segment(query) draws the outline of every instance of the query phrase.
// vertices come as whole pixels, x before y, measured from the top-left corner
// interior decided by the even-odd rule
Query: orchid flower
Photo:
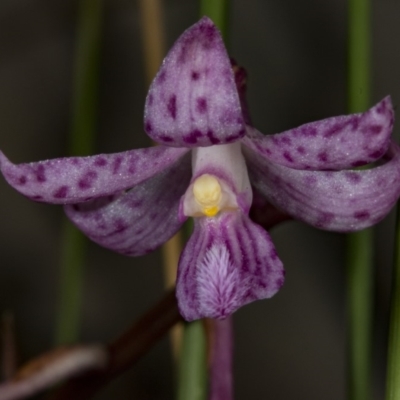
[[[182,253],[179,263],[176,292],[181,313],[187,321],[204,317],[225,318],[243,305],[258,299],[269,298],[279,290],[285,280],[283,267],[268,233],[248,217],[254,190],[279,209],[295,218],[319,228],[337,231],[355,231],[375,224],[388,213],[400,195],[400,150],[390,139],[393,122],[393,112],[389,96],[365,113],[330,118],[306,124],[279,134],[265,136],[248,124],[229,59],[220,34],[210,19],[204,17],[181,35],[165,59],[149,90],[145,105],[144,125],[147,133],[160,146],[111,154],[103,154],[87,157],[72,157],[15,165],[0,152],[0,169],[11,186],[32,200],[64,205],[67,216],[93,241],[116,252],[131,256],[142,255],[154,250],[176,233],[188,217],[194,217],[194,230]],[[379,161],[369,169],[355,170],[351,168]]]

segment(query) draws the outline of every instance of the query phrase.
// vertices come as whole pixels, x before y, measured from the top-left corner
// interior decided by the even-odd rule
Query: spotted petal
[[[177,282],[177,292],[178,304],[182,315],[187,321],[205,317],[216,318],[225,318],[240,307],[255,300],[272,297],[280,288],[284,280],[284,271],[273,244],[267,232],[259,226],[250,221],[248,217],[239,211],[224,212],[213,218],[204,217],[195,219],[194,231],[180,257]]]
[[[21,193],[33,200],[56,204],[66,204],[77,203],[113,194],[129,188],[157,174],[176,161],[186,153],[187,149],[170,148],[160,146],[151,148],[139,149],[111,154],[103,154],[87,157],[77,157],[63,158],[18,165],[11,163],[0,151],[0,169],[8,183]]]
[[[145,130],[152,139],[160,143],[170,146],[196,147],[217,144],[229,143],[237,140],[245,134],[244,126],[240,103],[230,62],[220,34],[210,18],[205,17],[183,33],[168,54],[151,86],[146,100],[145,111]]]
[[[400,194],[400,149],[396,144],[392,143],[388,152],[383,159],[384,164],[367,170],[345,171],[311,171],[291,169],[268,161],[263,157],[248,149],[244,150],[249,169],[249,174],[253,185],[273,204],[288,214],[309,224],[326,230],[341,231],[356,231],[370,226],[381,220],[391,209],[396,202]]]
[[[117,252],[132,256],[145,254],[160,246],[176,233],[183,221],[178,218],[179,199],[184,193],[190,181],[191,172],[190,163],[190,155],[186,156],[159,174],[127,191],[83,203],[65,206],[66,214],[90,239],[103,246]]]
[[[365,113],[335,117],[309,123],[279,134],[265,136],[259,133],[253,128],[248,128],[248,137],[243,139],[244,144],[259,154],[274,162],[291,168],[300,169],[335,170],[363,165],[376,161],[387,151],[394,122],[394,114],[390,97],[385,98]]]

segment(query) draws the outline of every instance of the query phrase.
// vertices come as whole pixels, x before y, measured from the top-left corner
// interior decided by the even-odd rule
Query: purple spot
[[[35,172],[37,181],[42,183],[46,181],[45,173],[45,169],[43,165],[38,165],[37,170]]]
[[[370,213],[366,210],[362,210],[362,211],[355,212],[353,216],[357,219],[360,220],[365,220],[369,218],[370,217]]]
[[[197,110],[200,114],[204,114],[207,110],[207,101],[204,97],[201,97],[197,98]]]
[[[210,129],[209,131],[208,129],[207,136],[212,144],[219,144],[221,142],[219,138],[215,137],[212,130]]]
[[[145,123],[145,131],[150,134],[152,131],[153,130],[151,122],[147,120]]]
[[[349,182],[356,183],[360,182],[362,178],[361,175],[355,172],[349,171],[350,172],[345,172],[345,175]]]
[[[188,46],[189,48],[190,42],[194,39],[190,39],[184,44],[182,44],[181,50],[177,60],[179,64],[185,64],[187,60]]]
[[[283,156],[288,162],[293,163],[293,159],[290,153],[286,151],[283,154]]]
[[[22,175],[23,176],[20,176],[18,180],[18,184],[22,185],[26,184],[27,180],[26,176]]]
[[[200,130],[196,129],[195,129],[188,135],[184,137],[183,138],[184,142],[191,144],[193,144],[197,143],[198,138],[199,138],[203,135]]]
[[[66,185],[60,187],[54,192],[53,197],[56,198],[65,198],[67,195],[68,190],[68,186],[64,186]]]
[[[33,196],[28,197],[33,200],[39,200],[43,198],[44,197],[40,195],[37,195]]]
[[[244,136],[246,130],[242,129],[237,133],[239,134],[234,134],[227,137],[226,136],[225,142],[232,142],[237,140]]]
[[[118,220],[114,221],[115,230],[112,233],[112,234],[121,233],[125,231],[128,227],[124,222],[122,219],[116,219]]]
[[[169,99],[167,106],[168,111],[172,118],[175,119],[176,117],[177,108],[176,107],[176,95],[172,95]]]
[[[339,134],[342,129],[342,126],[339,124],[335,124],[329,129],[328,129],[324,135],[325,138],[328,138],[336,135]]]
[[[107,164],[107,160],[103,157],[97,157],[94,164],[97,166],[101,167],[106,165]]]
[[[319,161],[323,162],[327,162],[328,158],[328,156],[326,152],[322,152],[317,155]]]
[[[311,126],[305,126],[301,128],[301,133],[303,136],[310,137],[315,137],[317,134],[317,129]]]
[[[172,142],[173,140],[174,139],[169,136],[165,135],[161,135],[157,138],[160,140],[164,142]]]
[[[129,175],[130,174],[134,174],[136,171],[136,162],[133,158],[133,160],[131,160],[128,170]]]
[[[358,129],[359,123],[359,118],[356,116],[354,116],[351,120],[350,122],[352,127],[353,132],[354,131]]]
[[[276,249],[273,248],[270,252],[270,257],[272,260],[276,260],[278,259],[278,255]]]
[[[267,148],[263,148],[261,145],[257,145],[258,150],[259,150],[263,153],[265,153],[269,155],[273,154],[272,153],[271,149]]]
[[[195,81],[197,81],[199,79],[200,75],[197,71],[192,71],[191,75],[191,79]]]
[[[197,39],[199,39],[204,49],[207,50],[213,47],[216,36],[216,30],[214,26],[207,23],[207,24],[200,25],[199,29],[200,33],[200,34]]]
[[[166,72],[165,70],[166,69],[162,70],[158,77],[158,81],[157,82],[161,84],[165,81],[166,77]]]
[[[122,157],[119,156],[115,158],[113,162],[113,174],[119,173],[117,172],[119,171],[122,161]]]
[[[384,112],[386,108],[386,101],[384,101],[386,100],[382,101],[380,105],[376,108],[376,112],[379,114],[385,113]]]
[[[377,150],[369,154],[368,153],[368,157],[373,158],[371,159],[375,160],[381,157],[385,151],[385,149],[380,149],[378,150]]]
[[[371,125],[369,129],[372,134],[378,134],[382,131],[383,127],[380,125]]]
[[[89,171],[79,180],[78,185],[80,189],[88,189],[92,187],[94,181],[97,177],[97,173],[94,171]]]
[[[300,147],[296,147],[298,148],[296,149],[299,154],[305,154],[305,150],[303,146],[298,146]]]
[[[290,138],[286,136],[282,136],[281,138],[281,142],[284,144],[289,145],[291,145],[291,140]]]

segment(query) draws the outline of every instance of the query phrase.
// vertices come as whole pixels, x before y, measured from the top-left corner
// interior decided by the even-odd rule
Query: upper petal
[[[135,186],[129,191],[101,198],[84,203],[64,206],[67,216],[91,239],[102,246],[123,254],[134,256],[145,254],[155,249],[165,242],[177,232],[183,222],[178,216],[179,201],[189,183],[191,174],[190,161],[190,155],[187,155],[157,175]]]
[[[179,262],[176,292],[181,315],[188,321],[205,317],[216,318],[225,318],[242,306],[258,299],[268,298],[274,295],[282,286],[284,279],[284,272],[282,264],[278,257],[274,246],[267,232],[259,226],[255,224],[245,215],[239,211],[224,212],[213,218],[196,218],[193,233],[185,247]]]
[[[244,150],[249,169],[249,173],[252,184],[273,204],[295,218],[322,229],[337,231],[353,231],[363,229],[376,223],[386,216],[396,202],[400,194],[400,149],[396,144],[392,143],[388,152],[383,159],[385,163],[379,166],[366,170],[324,171],[310,171],[293,169],[270,162],[261,156],[248,149]]]
[[[244,144],[260,155],[276,163],[296,169],[338,170],[367,164],[380,158],[388,148],[394,120],[394,114],[390,97],[389,96],[364,113],[334,117],[306,124],[279,134],[265,136],[259,133],[253,128],[248,128],[248,136],[243,139]]]
[[[0,151],[0,169],[8,183],[18,191],[33,200],[57,204],[66,204],[77,203],[104,196],[110,195],[131,187],[162,171],[185,154],[188,149],[159,146],[111,154],[103,154],[86,157],[69,157],[16,165],[12,163]]]
[[[209,146],[215,144],[230,143],[245,135],[244,125],[240,103],[230,62],[219,31],[209,18],[205,17],[183,33],[169,52],[151,86],[147,96],[145,107],[145,130],[152,139],[160,143],[170,146],[183,146],[188,147]]]

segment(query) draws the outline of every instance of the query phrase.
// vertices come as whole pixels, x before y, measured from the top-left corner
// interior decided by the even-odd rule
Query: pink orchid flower
[[[64,205],[67,216],[93,241],[116,252],[131,256],[142,255],[154,250],[175,234],[188,217],[194,217],[194,230],[182,253],[179,263],[176,292],[181,313],[188,321],[204,317],[225,318],[243,305],[258,299],[269,298],[279,290],[285,280],[283,267],[268,233],[249,218],[254,189],[276,207],[295,218],[322,229],[338,231],[354,231],[376,224],[390,211],[400,194],[400,150],[390,139],[393,123],[393,111],[389,96],[364,113],[330,118],[310,123],[279,134],[265,136],[246,123],[231,64],[219,32],[211,20],[205,17],[182,34],[168,54],[152,84],[146,99],[144,123],[147,134],[160,146],[111,154],[103,154],[87,157],[72,157],[15,165],[0,152],[0,169],[11,186],[32,200]],[[370,169],[356,170],[351,168],[376,162]]]

